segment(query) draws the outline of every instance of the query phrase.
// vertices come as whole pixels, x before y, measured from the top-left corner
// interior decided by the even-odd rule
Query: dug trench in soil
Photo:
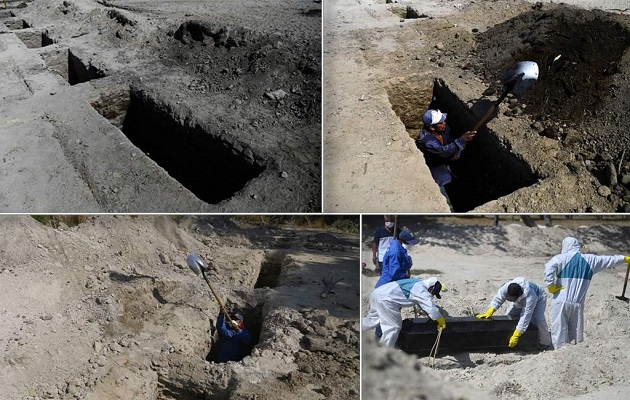
[[[177,120],[168,106],[163,106],[154,100],[144,95],[139,90],[132,90],[128,109],[122,125],[122,131],[131,141],[184,186],[205,202],[215,204],[231,197],[245,186],[247,182],[261,174],[264,170],[265,166],[248,159],[245,155],[239,154],[217,132],[208,132],[202,125]]]
[[[29,28],[30,26],[26,21],[19,19],[14,19],[16,20],[5,21],[4,24],[6,27],[12,30],[17,30]]]
[[[409,6],[405,7],[393,7],[389,10],[394,14],[397,15],[404,19],[409,19],[428,18],[428,15],[421,13],[420,14],[412,7]]]
[[[50,38],[46,32],[30,31],[19,31],[14,34],[30,49],[45,47],[54,43],[54,41]]]
[[[262,263],[254,288],[262,288],[266,287],[273,288],[278,286],[278,282],[282,269],[282,263],[284,259],[284,253],[273,253],[265,257]]]
[[[630,146],[630,120],[627,116],[630,100],[627,79],[629,66],[627,50],[630,45],[630,21],[628,17],[593,10],[589,11],[566,7],[560,7],[550,10],[537,10],[524,13],[491,28],[477,36],[477,46],[473,53],[473,69],[487,81],[496,92],[500,91],[496,81],[505,68],[517,61],[530,60],[538,63],[541,72],[538,81],[529,92],[522,96],[522,102],[528,105],[520,109],[538,123],[532,126],[543,136],[562,141],[563,147],[574,154],[576,162],[585,163],[589,171],[604,185],[611,189],[610,201],[622,212],[630,206],[630,158],[626,153]]]
[[[482,127],[473,141],[469,142],[459,159],[450,163],[454,179],[446,188],[455,212],[466,212],[490,201],[509,194],[521,188],[529,186],[537,182],[539,178],[527,163],[512,152],[510,148],[500,141],[495,133],[489,129]],[[434,80],[431,93],[426,80],[413,78],[408,82],[396,85],[399,88],[388,90],[390,101],[394,110],[406,126],[411,137],[415,140],[422,125],[421,116],[427,108],[438,109],[448,114],[448,125],[456,136],[472,128],[478,119],[468,107],[450,90],[442,79]],[[399,91],[400,87],[408,87],[404,92]]]

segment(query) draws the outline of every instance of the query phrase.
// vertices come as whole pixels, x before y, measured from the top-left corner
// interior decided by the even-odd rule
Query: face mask
[[[392,228],[394,226],[394,222],[385,222],[385,226],[388,228]]]

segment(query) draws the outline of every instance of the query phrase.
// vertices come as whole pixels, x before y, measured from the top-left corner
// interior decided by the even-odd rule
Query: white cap
[[[447,114],[443,113],[439,110],[428,109],[425,113],[423,117],[423,123],[426,125],[432,125],[444,122],[447,118]]]

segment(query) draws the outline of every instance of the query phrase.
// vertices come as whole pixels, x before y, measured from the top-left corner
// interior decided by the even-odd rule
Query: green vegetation
[[[320,216],[306,215],[242,215],[240,216],[231,216],[232,220],[237,223],[246,223],[252,225],[260,225],[274,227],[284,226],[303,227],[314,229],[332,230],[345,233],[359,233],[359,216],[353,216],[323,215]]]

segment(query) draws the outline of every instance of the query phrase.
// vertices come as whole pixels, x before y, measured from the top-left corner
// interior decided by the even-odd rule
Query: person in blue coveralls
[[[402,279],[409,278],[409,272],[412,266],[412,262],[411,258],[408,254],[405,246],[412,246],[420,242],[414,236],[412,232],[407,229],[403,229],[398,236],[397,240],[393,240],[383,258],[383,267],[380,277],[375,286],[377,288],[387,283]]]

